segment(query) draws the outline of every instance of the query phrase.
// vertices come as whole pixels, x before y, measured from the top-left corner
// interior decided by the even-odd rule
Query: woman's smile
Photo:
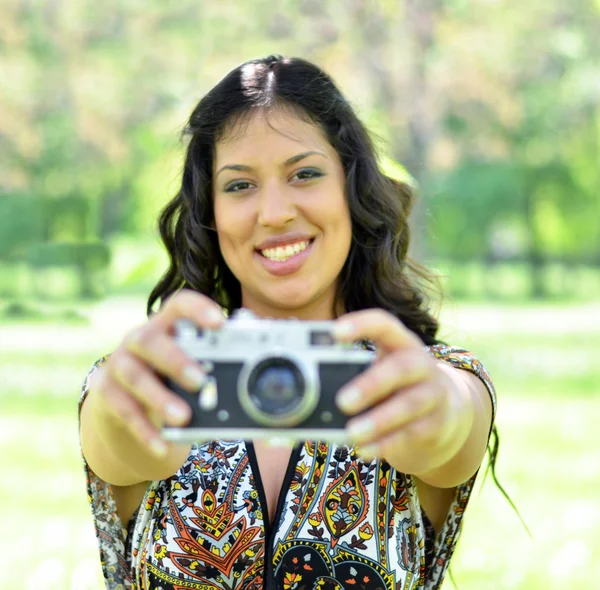
[[[297,242],[295,244],[256,252],[255,258],[258,258],[259,262],[267,272],[276,276],[281,276],[293,273],[300,269],[304,264],[313,251],[313,246],[315,239],[309,241]]]
[[[298,254],[306,249],[310,244],[312,240],[304,240],[282,246],[278,246],[271,248],[260,249],[258,250],[262,255],[270,260],[274,260],[282,262]]]

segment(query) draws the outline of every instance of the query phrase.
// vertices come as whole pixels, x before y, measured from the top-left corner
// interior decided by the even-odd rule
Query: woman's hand
[[[341,389],[336,396],[336,403],[347,414],[353,415],[365,411],[361,415],[350,420],[347,427],[350,439],[358,445],[358,453],[364,458],[381,457],[401,472],[414,474],[425,473],[449,461],[460,449],[468,437],[473,419],[473,405],[468,395],[453,377],[454,368],[446,365],[429,354],[420,339],[391,314],[381,309],[371,309],[347,314],[337,320],[334,333],[339,341],[372,340],[378,348],[377,359],[372,366]]]
[[[206,377],[196,362],[187,356],[173,338],[175,321],[186,318],[200,327],[215,329],[222,325],[224,317],[218,305],[204,295],[188,290],[182,290],[170,298],[156,314],[142,326],[129,333],[118,348],[99,369],[90,381],[89,394],[94,396],[103,417],[114,420],[125,427],[157,456],[164,456],[169,448],[160,435],[160,428],[164,425],[181,426],[187,423],[192,415],[190,407],[166,387],[159,376],[168,377],[190,391],[197,391],[203,384]]]

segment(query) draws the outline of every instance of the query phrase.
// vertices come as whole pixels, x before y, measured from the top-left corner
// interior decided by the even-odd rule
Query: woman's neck
[[[247,301],[242,300],[242,307],[247,309],[260,318],[289,319],[294,318],[300,320],[332,320],[344,314],[344,305],[340,302],[337,306],[334,313],[331,302],[316,302],[316,305],[311,305],[296,309],[292,308],[277,307],[261,304],[263,302]]]

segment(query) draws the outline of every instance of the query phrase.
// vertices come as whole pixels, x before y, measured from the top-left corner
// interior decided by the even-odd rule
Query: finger
[[[381,351],[386,352],[401,348],[422,348],[424,343],[398,319],[390,313],[381,309],[368,309],[349,313],[342,316],[334,322],[332,331],[335,337],[341,341],[347,341],[361,339],[372,340]]]
[[[165,455],[168,449],[167,443],[161,438],[160,431],[148,415],[142,405],[116,382],[110,379],[105,379],[99,391],[106,411],[121,423],[125,425],[134,437],[142,444],[146,446],[157,456],[161,457]]]
[[[351,420],[347,424],[347,431],[350,439],[358,444],[367,444],[390,434],[441,409],[447,403],[446,397],[441,390],[435,388],[435,383],[427,382],[406,389],[399,392],[380,403],[365,414]]]
[[[185,388],[191,391],[197,391],[206,383],[207,377],[195,361],[187,356],[183,350],[177,345],[173,338],[150,324],[145,325],[129,333],[124,340],[123,344],[124,348],[152,366],[158,373],[175,381]]]
[[[339,390],[336,396],[336,403],[341,410],[349,414],[354,414],[377,403],[399,389],[418,383],[429,378],[433,373],[436,362],[421,349],[398,350],[384,357]]]
[[[199,326],[207,328],[217,328],[221,326],[225,319],[221,309],[216,303],[207,297],[201,294],[188,289],[184,289],[167,299],[167,300],[161,309],[150,321],[164,331],[168,331],[172,329],[176,320],[183,318],[188,319]]]
[[[389,461],[393,458],[399,458],[402,464],[403,471],[407,473],[417,473],[429,469],[425,463],[444,441],[443,425],[444,421],[444,412],[438,410],[428,414],[400,428],[378,438],[374,442],[358,445],[355,450],[363,459],[368,460],[378,457]]]
[[[114,353],[109,361],[111,376],[128,392],[147,409],[155,413],[167,423],[171,425],[181,425],[189,421],[191,414],[191,409],[189,405],[168,389],[154,373],[142,362],[130,353],[121,349],[118,354]]]

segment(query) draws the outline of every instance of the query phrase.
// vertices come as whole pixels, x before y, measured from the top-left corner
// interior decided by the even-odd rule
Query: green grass
[[[600,478],[597,456],[597,427],[600,368],[594,357],[600,343],[600,306],[531,305],[504,307],[485,305],[467,307],[448,302],[443,316],[446,341],[474,349],[491,372],[498,390],[499,410],[497,421],[502,442],[496,472],[534,535],[531,541],[511,507],[489,479],[482,488],[477,487],[466,514],[464,532],[451,568],[459,590],[552,590],[560,588],[591,588],[600,577],[599,542],[600,508],[597,501]],[[124,333],[144,320],[143,299],[119,299],[80,308],[90,325],[0,324],[0,449],[4,477],[0,481],[0,505],[5,506],[3,522],[5,532],[0,541],[0,588],[11,590],[84,590],[103,587],[78,444],[76,402],[83,377],[93,361],[116,346]],[[448,579],[443,589],[450,590],[453,584]]]
[[[600,483],[594,442],[597,426],[598,402],[590,397],[567,400],[550,397],[542,401],[538,398],[507,398],[502,401],[497,422],[502,437],[497,472],[501,483],[509,493],[534,537],[529,537],[514,512],[489,479],[479,493],[474,496],[467,511],[463,536],[452,564],[452,570],[459,589],[495,590],[500,589],[524,589],[592,588],[600,575],[600,564],[593,557],[600,549],[597,532],[600,521],[600,508],[597,501],[597,490]],[[452,588],[448,581],[443,588]]]

